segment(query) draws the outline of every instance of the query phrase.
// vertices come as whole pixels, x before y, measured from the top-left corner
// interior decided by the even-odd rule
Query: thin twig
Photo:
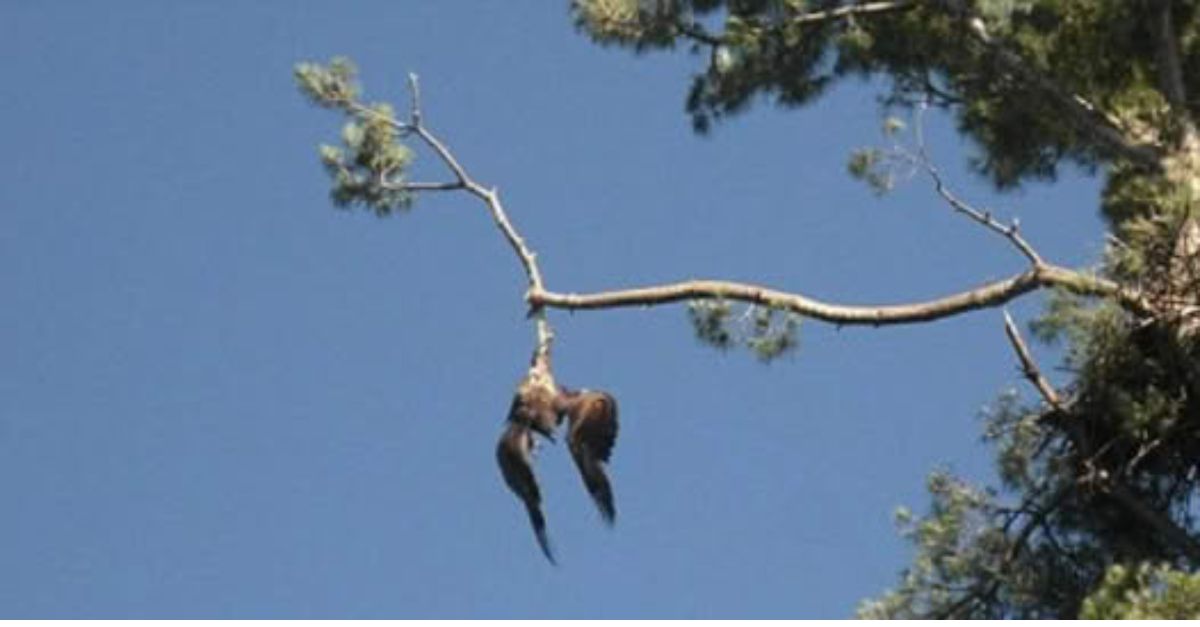
[[[1005,237],[1035,266],[1045,263],[1040,256],[1020,234],[1016,220],[1009,224],[1004,224],[998,221],[988,212],[979,210],[963,201],[951,192],[944,183],[937,168],[927,161],[925,165],[927,172],[934,181],[935,189],[940,196],[957,211]]]
[[[379,186],[390,191],[406,191],[415,192],[438,191],[456,191],[464,189],[463,183],[457,182],[410,182],[398,183],[384,182]]]
[[[454,183],[417,184],[411,182],[404,187],[418,191],[447,191],[462,189],[483,201],[494,221],[510,245],[526,273],[530,291],[544,291],[544,281],[536,257],[507,215],[496,189],[485,187],[476,181],[443,142],[424,125],[420,95],[419,79],[416,74],[409,74],[409,86],[411,97],[410,122],[406,124],[390,118],[383,118],[399,131],[414,134],[433,151],[439,160],[449,169],[456,179]],[[548,361],[554,336],[544,311],[536,305],[532,314],[536,321],[537,343],[534,355],[535,364]],[[354,111],[364,110],[377,117],[383,116],[360,105]]]
[[[408,75],[408,81],[410,97],[410,122],[413,128],[420,127],[422,123],[422,117],[419,82],[418,74],[410,72]]]
[[[924,125],[923,120],[926,106],[923,102],[918,108],[914,118],[914,131],[918,149],[917,160],[919,165],[924,168],[934,183],[936,192],[956,211],[1006,238],[1035,267],[1043,265],[1044,261],[1036,251],[1018,232],[1018,222],[1014,221],[1009,224],[1000,223],[988,212],[980,210],[967,203],[955,195],[944,182],[939,170],[934,165],[928,154],[924,134]]]
[[[693,22],[687,22],[680,20],[673,25],[680,35],[697,43],[712,47],[716,47],[723,44],[723,39],[710,33],[700,24]]]

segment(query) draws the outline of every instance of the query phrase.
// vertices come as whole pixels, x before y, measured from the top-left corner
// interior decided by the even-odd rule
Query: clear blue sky
[[[387,220],[332,209],[315,145],[336,140],[340,120],[303,102],[291,82],[292,63],[346,53],[359,62],[370,95],[399,99],[408,70],[422,74],[427,118],[480,180],[500,187],[512,217],[538,252],[552,289],[586,291],[697,277],[753,280],[839,302],[885,302],[936,296],[1016,271],[1022,261],[998,239],[948,212],[921,180],[880,201],[843,173],[849,151],[880,140],[871,83],[845,84],[811,110],[783,113],[761,106],[703,139],[692,134],[681,107],[694,60],[681,53],[641,57],[597,47],[573,31],[564,2],[232,2],[146,2],[0,2],[0,132],[6,149],[0,160],[0,614],[3,618],[439,617],[839,617],[894,582],[910,553],[894,532],[890,514],[900,503],[923,509],[925,473],[943,463],[976,478],[990,475],[990,455],[978,442],[980,408],[1019,380],[996,310],[918,327],[842,330],[806,323],[798,354],[765,367],[745,352],[718,353],[695,342],[682,307],[552,315],[559,335],[555,367],[561,383],[610,389],[620,400],[623,424],[612,467],[620,517],[613,531],[601,526],[562,447],[544,449],[538,467],[561,567],[550,568],[538,552],[522,511],[499,477],[492,450],[531,347],[520,269],[479,205],[459,195],[427,198],[410,214]],[[1021,219],[1029,238],[1059,264],[1090,264],[1100,250],[1096,181],[1077,177],[997,198],[961,167],[970,150],[935,118],[932,148],[959,194]],[[1013,310],[1026,321],[1038,303],[1031,298]]]

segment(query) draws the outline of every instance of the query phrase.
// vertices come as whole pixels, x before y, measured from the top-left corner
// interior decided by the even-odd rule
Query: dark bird
[[[554,432],[561,420],[556,405],[557,392],[553,382],[530,375],[523,380],[514,396],[510,407],[508,420],[526,425],[549,440],[554,442]]]
[[[556,400],[556,408],[567,415],[569,423],[567,440],[569,448],[586,487],[606,523],[614,525],[616,513],[612,489],[604,467],[610,458],[618,430],[618,412],[616,400],[608,393],[590,390],[570,391],[562,388]]]
[[[534,443],[533,433],[527,423],[512,419],[514,415],[510,412],[508,424],[497,445],[497,460],[506,484],[523,502],[530,518],[530,522],[542,551],[551,564],[556,564],[547,534],[545,517],[541,509],[541,494],[532,468]]]

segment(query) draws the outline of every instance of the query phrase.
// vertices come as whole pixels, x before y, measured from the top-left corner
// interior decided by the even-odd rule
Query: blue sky
[[[335,141],[341,120],[304,102],[291,83],[292,64],[345,53],[358,61],[370,97],[399,100],[408,70],[422,75],[427,120],[481,181],[499,187],[511,216],[537,251],[551,289],[587,291],[702,277],[755,281],[829,300],[866,304],[932,297],[1009,274],[1022,260],[994,236],[950,213],[921,179],[880,200],[844,174],[850,150],[880,142],[875,83],[848,82],[809,110],[783,113],[762,105],[704,138],[691,134],[681,103],[696,60],[680,53],[639,57],[595,46],[573,31],[564,2],[8,2],[0,4],[0,131],[6,150],[0,161],[0,465],[0,615],[6,618],[839,617],[892,583],[910,555],[890,522],[897,504],[923,508],[925,473],[942,463],[972,477],[988,477],[991,456],[978,442],[980,408],[1020,381],[996,310],[914,328],[848,329],[805,323],[798,353],[765,367],[744,351],[721,353],[697,344],[681,307],[553,315],[557,376],[567,385],[605,388],[618,396],[623,423],[611,470],[620,514],[615,530],[602,527],[562,446],[543,449],[538,468],[560,567],[549,568],[537,550],[523,513],[498,476],[492,449],[531,348],[520,268],[480,205],[461,195],[423,198],[411,213],[387,220],[331,208],[315,145]],[[1075,176],[998,198],[961,166],[971,150],[938,118],[929,120],[932,152],[959,194],[1021,220],[1026,236],[1050,259],[1066,265],[1092,264],[1101,248],[1097,181]],[[1038,309],[1032,297],[1011,308],[1024,321]],[[423,154],[419,172],[435,177],[432,161]]]

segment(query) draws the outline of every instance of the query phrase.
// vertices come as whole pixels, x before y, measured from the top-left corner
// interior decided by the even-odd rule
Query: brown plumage
[[[610,458],[618,430],[618,411],[615,399],[606,392],[587,390],[574,392],[562,389],[555,403],[559,411],[566,413],[569,422],[568,445],[584,484],[607,524],[614,525],[616,513],[612,489],[604,467]]]
[[[551,385],[528,376],[518,388],[510,406],[508,420],[526,425],[548,439],[554,442],[554,432],[560,421],[555,402],[556,393]]]
[[[510,412],[508,424],[497,445],[497,460],[506,484],[523,502],[528,513],[530,522],[542,551],[552,565],[555,561],[547,534],[545,517],[541,509],[541,496],[532,465],[533,459],[534,437],[528,424],[513,419],[514,415]]]

